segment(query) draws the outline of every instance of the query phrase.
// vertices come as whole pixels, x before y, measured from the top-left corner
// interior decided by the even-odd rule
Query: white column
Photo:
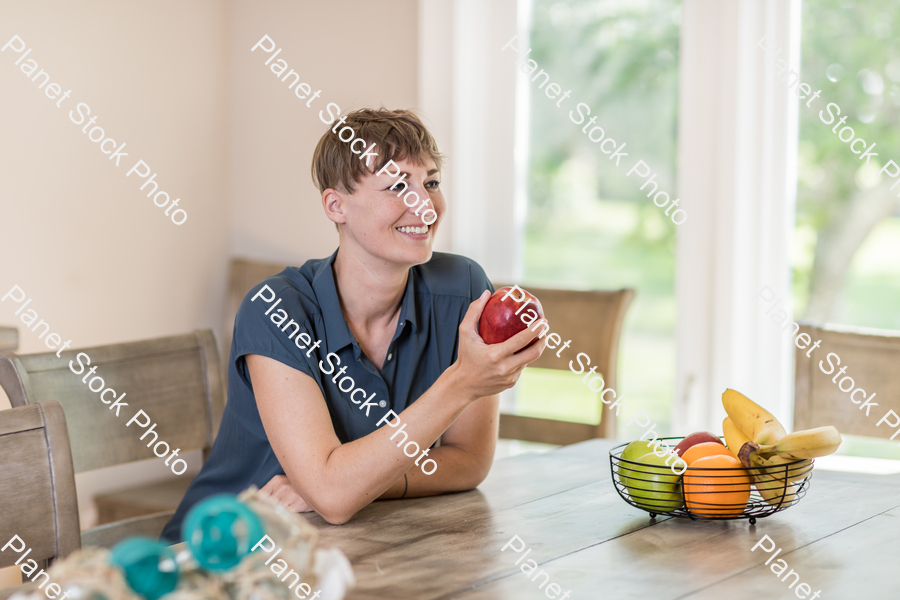
[[[438,234],[436,249],[464,255],[477,261],[493,281],[518,282],[521,278],[522,255],[526,199],[523,183],[527,146],[527,104],[516,104],[516,88],[519,71],[515,66],[516,53],[502,48],[513,35],[527,30],[527,11],[518,10],[518,2],[526,7],[530,0],[497,0],[490,2],[475,0],[419,0],[420,41],[419,46],[419,108],[430,124],[447,159],[443,173],[442,186],[448,199],[449,213]],[[514,411],[513,390],[501,393],[501,411]],[[518,98],[527,102],[527,94]]]
[[[517,276],[516,261],[521,249],[521,223],[524,218],[524,204],[516,201],[514,164],[516,57],[512,51],[501,53],[500,49],[516,32],[517,1],[513,0],[482,2],[478,0],[454,0],[450,2],[420,0],[420,91],[421,109],[435,126],[448,158],[444,179],[449,200],[449,249],[446,240],[446,231],[438,234],[443,238],[439,247],[470,257],[480,263],[493,280],[512,280]],[[447,73],[453,74],[451,84],[446,83]]]
[[[451,50],[454,42],[454,3],[441,0],[418,0],[419,41],[418,48],[418,112],[435,137],[442,153],[450,159],[443,164],[441,188],[451,203],[451,212],[456,206],[453,181],[455,150],[453,143],[454,126],[453,121],[453,78],[447,75],[454,69],[454,54]],[[452,252],[453,221],[450,217],[442,221],[435,244],[435,250]]]
[[[790,66],[799,72],[799,0],[684,0],[681,47],[678,190],[690,218],[678,228],[676,272],[678,370],[676,398],[673,408],[673,430],[686,433],[696,429],[721,430],[721,394],[727,386],[737,389],[771,410],[787,426],[791,425],[792,359],[789,337],[765,317],[757,294],[764,284],[785,300],[785,309],[790,311],[789,248],[793,229],[796,180],[797,99],[776,76],[757,42],[766,34]]]

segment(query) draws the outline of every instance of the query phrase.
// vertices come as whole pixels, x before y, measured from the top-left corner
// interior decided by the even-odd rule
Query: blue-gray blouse
[[[333,263],[339,249],[328,258],[309,260],[301,267],[290,267],[256,285],[244,298],[236,317],[228,371],[228,399],[210,456],[191,485],[161,537],[176,542],[181,540],[180,527],[186,513],[197,502],[215,493],[238,493],[252,484],[262,488],[274,475],[285,474],[269,443],[258,412],[245,358],[248,354],[264,355],[305,373],[316,381],[327,405],[337,437],[344,444],[376,431],[376,424],[390,409],[399,414],[428,389],[457,358],[458,329],[470,304],[492,285],[481,267],[472,260],[457,255],[435,252],[429,262],[411,268],[401,306],[398,324],[380,372],[363,353],[343,317],[334,280]]]

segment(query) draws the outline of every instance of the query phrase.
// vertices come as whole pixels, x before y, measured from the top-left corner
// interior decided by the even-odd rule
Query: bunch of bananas
[[[842,442],[839,432],[832,426],[821,427],[788,434],[773,415],[745,396],[734,390],[728,388],[721,397],[728,416],[723,422],[723,431],[727,446],[749,470],[757,491],[769,504],[777,507],[788,506],[795,500],[800,484],[812,469],[812,459],[834,453]],[[777,470],[770,467],[782,467]]]

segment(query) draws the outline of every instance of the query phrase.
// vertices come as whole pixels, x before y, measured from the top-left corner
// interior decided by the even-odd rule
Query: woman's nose
[[[417,210],[421,207],[422,209],[429,208],[429,204],[433,206],[430,196],[424,186],[417,184],[411,184],[403,198],[404,204],[411,210]]]

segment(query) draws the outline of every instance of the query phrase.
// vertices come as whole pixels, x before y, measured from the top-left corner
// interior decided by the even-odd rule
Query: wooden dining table
[[[679,598],[729,600],[802,597],[802,582],[820,599],[892,599],[900,597],[900,582],[894,573],[900,557],[900,475],[876,475],[814,470],[807,495],[794,506],[751,524],[746,520],[695,520],[661,516],[651,519],[648,513],[627,504],[618,494],[610,477],[609,451],[619,442],[597,439],[538,454],[524,454],[496,461],[487,479],[474,491],[427,498],[382,501],[371,504],[343,526],[331,526],[315,514],[311,520],[319,530],[321,547],[338,547],[351,561],[357,582],[346,600],[391,599],[523,600],[545,598],[549,585],[556,582],[569,599],[664,600]],[[550,576],[533,581],[519,568],[532,558]],[[799,575],[784,582],[770,569],[781,559]],[[782,551],[766,566],[765,562],[778,551],[764,552],[771,544],[752,549],[766,534]],[[500,551],[516,535],[530,551],[527,558],[515,564],[525,553],[518,542]]]

